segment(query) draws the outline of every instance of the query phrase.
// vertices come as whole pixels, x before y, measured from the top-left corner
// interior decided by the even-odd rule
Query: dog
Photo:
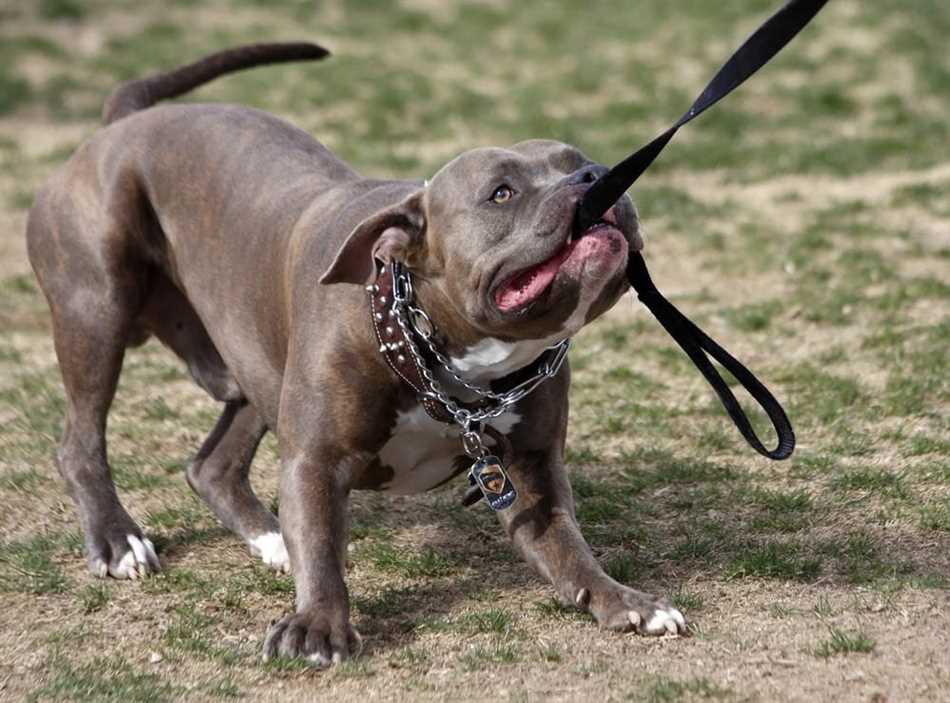
[[[29,258],[51,309],[53,337],[65,388],[65,423],[56,460],[81,521],[89,568],[96,577],[143,578],[161,568],[154,547],[120,502],[107,465],[105,426],[126,350],[153,335],[182,359],[197,384],[225,407],[186,472],[189,485],[268,566],[293,573],[297,608],[271,626],[264,643],[264,657],[298,657],[322,667],[358,653],[361,639],[351,623],[344,574],[348,496],[355,488],[414,494],[438,486],[476,462],[490,468],[485,493],[509,487],[499,521],[528,565],[551,583],[561,602],[589,612],[603,628],[653,635],[684,633],[687,622],[670,602],[618,583],[603,571],[579,530],[564,460],[570,371],[551,359],[579,329],[608,310],[628,288],[623,269],[629,252],[643,248],[636,206],[626,196],[585,232],[572,231],[578,200],[605,169],[568,144],[544,140],[466,151],[423,182],[365,179],[306,133],[263,111],[231,104],[156,104],[224,74],[268,62],[321,59],[328,52],[312,44],[262,44],[227,50],[176,70],[120,85],[104,106],[104,127],[92,135],[38,193],[27,226]],[[277,434],[281,465],[279,522],[252,491],[247,474],[258,444],[268,430]],[[496,414],[469,423],[480,406],[472,400],[487,401]],[[535,388],[512,403],[514,389],[525,375]]]

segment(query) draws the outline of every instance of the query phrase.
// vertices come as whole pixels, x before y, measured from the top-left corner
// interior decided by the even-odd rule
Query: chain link
[[[567,356],[570,340],[566,339],[548,349],[557,349],[555,356],[543,365],[535,375],[504,393],[497,393],[466,381],[456,372],[449,359],[436,348],[433,341],[434,327],[429,317],[419,308],[412,305],[413,291],[410,277],[397,262],[392,262],[393,290],[392,312],[406,339],[408,350],[413,357],[431,390],[425,394],[441,403],[461,428],[466,439],[466,452],[472,455],[469,449],[469,441],[473,450],[483,454],[479,433],[472,430],[473,425],[501,416],[513,405],[537,388],[541,383],[557,374]],[[455,399],[447,393],[426,362],[415,342],[415,334],[422,338],[440,366],[457,382],[480,397],[492,401],[489,405],[473,410],[461,407]],[[417,319],[425,319],[430,329],[423,331],[418,330],[413,322]]]

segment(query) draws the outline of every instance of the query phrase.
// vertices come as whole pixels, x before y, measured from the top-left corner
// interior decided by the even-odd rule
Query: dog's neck
[[[563,339],[556,336],[544,339],[507,342],[491,337],[484,338],[473,345],[466,347],[460,355],[449,356],[455,369],[462,377],[471,382],[487,382],[507,376],[532,363],[549,347]]]
[[[434,340],[441,353],[445,355],[455,373],[467,382],[484,387],[493,381],[504,378],[530,366],[544,354],[546,350],[570,336],[563,331],[537,339],[507,340],[485,334],[466,322],[464,313],[441,291],[425,278],[420,276],[412,276],[412,304],[424,311],[433,323],[435,334]],[[467,401],[478,398],[456,381],[448,370],[436,366],[430,369],[453,395]]]
[[[569,335],[562,332],[544,338],[507,341],[478,332],[475,328],[462,322],[462,316],[458,310],[447,311],[445,305],[440,305],[426,296],[420,295],[420,303],[433,319],[442,339],[442,351],[449,359],[455,371],[468,382],[484,385],[523,369],[541,356],[547,348],[558,343]]]

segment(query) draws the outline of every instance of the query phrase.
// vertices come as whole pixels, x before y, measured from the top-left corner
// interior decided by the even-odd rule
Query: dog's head
[[[554,141],[532,140],[507,148],[480,148],[463,153],[438,171],[429,182],[402,202],[366,218],[349,237],[321,281],[365,283],[374,278],[377,262],[402,261],[412,273],[418,294],[433,319],[452,317],[468,326],[466,330],[451,322],[451,327],[468,340],[490,337],[506,340],[539,339],[573,335],[582,326],[610,308],[626,289],[625,265],[629,251],[643,248],[636,210],[628,196],[619,200],[600,221],[581,234],[574,234],[573,225],[578,202],[589,187],[606,170],[569,145]]]

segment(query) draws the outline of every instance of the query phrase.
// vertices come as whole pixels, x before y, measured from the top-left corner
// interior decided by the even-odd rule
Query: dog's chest
[[[468,467],[473,462],[463,453],[459,428],[432,420],[421,406],[417,405],[408,411],[397,413],[396,421],[389,438],[377,456],[383,468],[392,470],[392,477],[380,484],[379,489],[398,494],[408,494],[420,492],[433,488]],[[512,410],[489,422],[494,429],[505,436],[522,418]],[[483,436],[483,441],[490,450],[493,443],[490,437]]]
[[[463,452],[459,427],[434,421],[418,403],[406,410],[399,411],[389,437],[378,456],[381,474],[376,486],[381,490],[402,494],[416,493],[433,488],[468,468],[473,462]],[[491,380],[503,377],[528,364],[538,357],[556,339],[529,340],[509,343],[487,337],[457,357],[451,358],[453,367],[470,381],[482,386],[488,385]],[[487,423],[490,427],[506,437],[523,418],[515,404],[506,412]],[[449,394],[471,401],[474,396],[444,377],[443,382]],[[492,451],[495,442],[490,435],[483,433],[482,440],[487,450]]]

